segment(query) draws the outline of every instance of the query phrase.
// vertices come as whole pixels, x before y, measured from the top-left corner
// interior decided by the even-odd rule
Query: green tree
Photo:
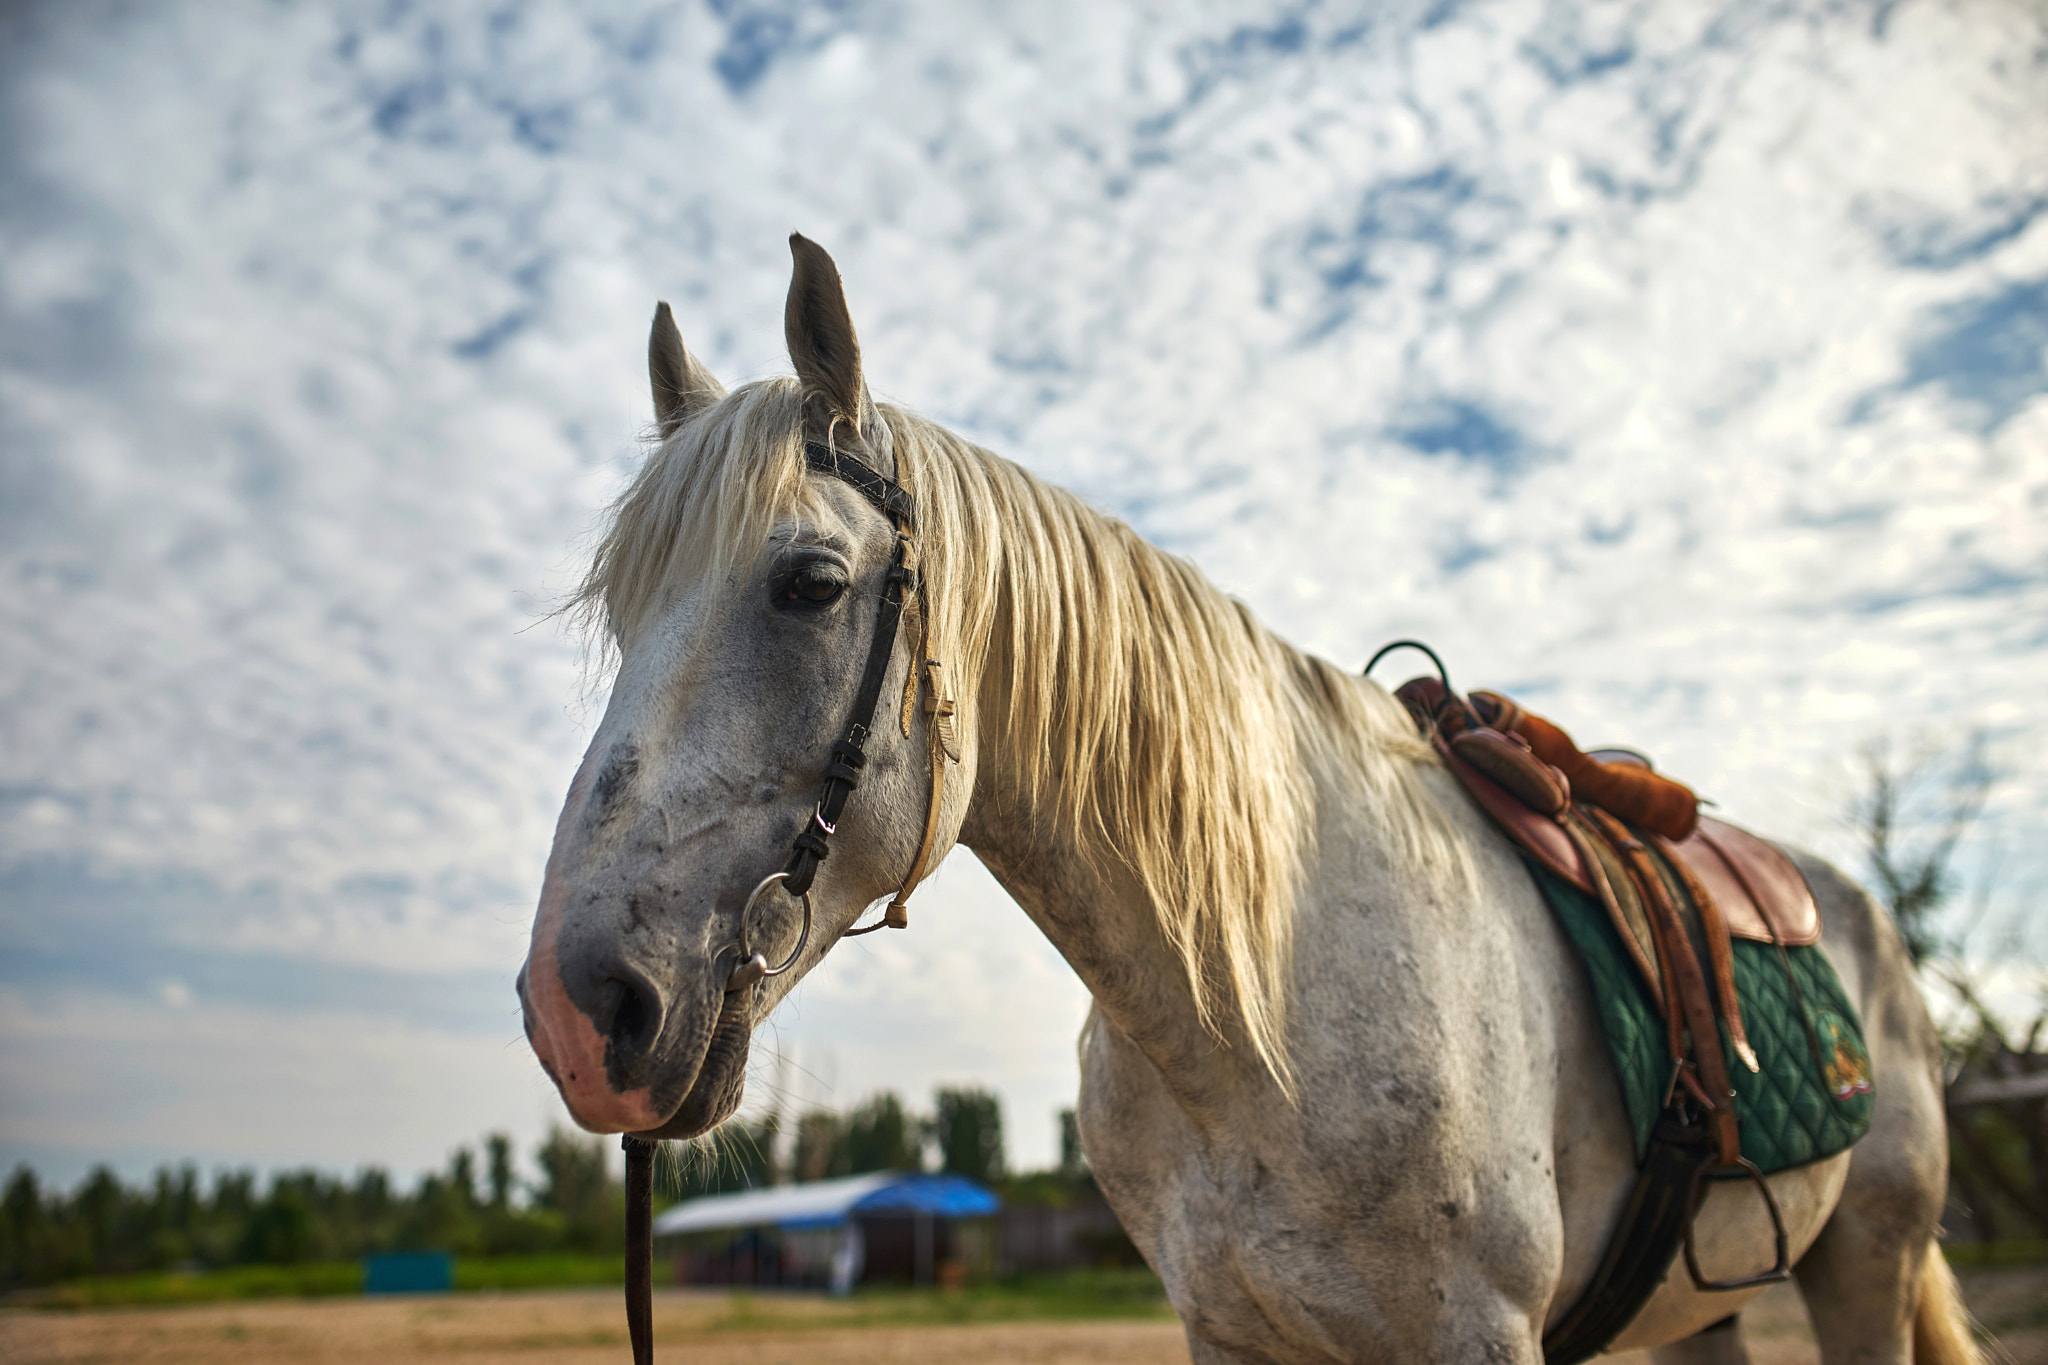
[[[839,1141],[844,1155],[832,1164],[843,1169],[834,1173],[854,1174],[884,1170],[917,1170],[921,1165],[916,1126],[906,1113],[900,1099],[892,1092],[882,1092],[870,1098],[844,1118]]]
[[[198,1206],[196,1170],[189,1163],[177,1172],[166,1166],[155,1171],[153,1195],[144,1211],[139,1241],[140,1261],[148,1269],[166,1269],[191,1260],[193,1250],[191,1237]]]
[[[16,1167],[0,1200],[0,1283],[29,1283],[43,1280],[48,1259],[47,1232],[42,1192],[36,1174],[25,1165]]]
[[[612,1179],[602,1141],[553,1128],[537,1154],[543,1179],[535,1197],[538,1205],[561,1219],[565,1246],[581,1250],[607,1249],[623,1238],[617,1215],[623,1208],[623,1194],[617,1182]]]
[[[274,1180],[269,1196],[253,1210],[245,1225],[238,1258],[244,1262],[288,1264],[313,1260],[320,1240],[315,1208],[303,1179],[281,1175]]]
[[[1977,946],[1994,893],[1995,876],[1981,868],[1975,880],[1974,913],[1962,919],[1941,916],[1962,881],[1953,870],[1956,853],[1984,808],[1995,774],[1986,759],[1984,738],[1979,733],[1948,754],[1925,746],[1905,766],[1894,766],[1888,745],[1874,741],[1862,749],[1865,786],[1850,809],[1878,895],[1884,901],[1917,968],[1949,989],[1964,1012],[1944,1029],[1953,1193],[1981,1237],[1988,1240],[2020,1233],[2036,1237],[2048,1234],[2048,1098],[2037,1089],[2048,1076],[2048,1011],[2037,1008],[2031,1021],[2003,1019],[1985,998],[1989,961],[2008,966],[2025,959],[2022,921],[2008,925],[2004,943],[1988,954]]]
[[[349,1180],[312,1170],[279,1173],[261,1196],[252,1171],[217,1171],[207,1191],[193,1166],[159,1168],[148,1185],[129,1188],[110,1170],[99,1167],[69,1195],[45,1190],[28,1167],[15,1169],[0,1195],[0,1287],[47,1283],[89,1274],[172,1267],[194,1261],[210,1266],[348,1259],[373,1251],[412,1246],[516,1254],[569,1250],[611,1252],[620,1246],[623,1200],[600,1141],[557,1130],[539,1152],[542,1179],[533,1208],[511,1208],[513,1152],[508,1140],[491,1143],[494,1206],[478,1203],[475,1148],[458,1148],[445,1172],[427,1175],[409,1195],[395,1190],[385,1171],[366,1167]]]
[[[1951,952],[1955,945],[1936,928],[1936,916],[1955,890],[1951,866],[1957,847],[1982,811],[1993,780],[1981,733],[1972,735],[1960,752],[1945,755],[1926,750],[1900,768],[1893,762],[1888,744],[1872,740],[1860,754],[1866,785],[1852,806],[1851,817],[1863,840],[1866,860],[1880,897],[1890,911],[1915,966]]]
[[[1077,1111],[1069,1108],[1059,1111],[1059,1148],[1060,1152],[1059,1173],[1063,1178],[1076,1179],[1085,1174],[1088,1168],[1078,1129]]]
[[[118,1226],[122,1217],[125,1192],[111,1169],[103,1165],[95,1167],[73,1200],[75,1216],[84,1231],[90,1262],[94,1269],[104,1271],[117,1269]]]
[[[469,1147],[459,1147],[452,1157],[449,1181],[457,1197],[465,1204],[472,1206],[478,1203],[474,1154]]]
[[[487,1156],[487,1175],[490,1205],[495,1210],[503,1211],[509,1207],[514,1178],[511,1139],[503,1133],[492,1133],[485,1140]]]
[[[1005,1167],[1000,1106],[995,1094],[978,1088],[938,1089],[932,1130],[941,1155],[941,1169],[984,1182],[1001,1180]]]
[[[796,1180],[811,1181],[848,1173],[841,1169],[835,1169],[835,1161],[845,1159],[838,1116],[829,1111],[820,1109],[804,1113],[798,1121],[793,1165]]]
[[[454,1179],[432,1174],[424,1176],[401,1227],[398,1244],[407,1249],[425,1249],[471,1252],[482,1250],[483,1230],[477,1218],[474,1200],[465,1196],[461,1187]]]

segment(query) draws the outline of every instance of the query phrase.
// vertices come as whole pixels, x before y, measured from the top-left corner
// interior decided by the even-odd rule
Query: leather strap
[[[811,887],[818,863],[827,856],[829,839],[857,782],[900,625],[906,594],[916,590],[916,571],[911,565],[915,502],[906,489],[857,458],[816,441],[805,442],[806,463],[814,470],[841,479],[863,495],[897,527],[897,546],[887,573],[868,655],[848,722],[840,739],[833,744],[814,821],[797,836],[782,885],[789,896],[800,897]]]
[[[1698,798],[1689,788],[1655,772],[1645,763],[1607,763],[1580,750],[1567,732],[1545,718],[1532,714],[1501,694],[1476,690],[1469,699],[1476,713],[1495,729],[1516,734],[1530,746],[1535,757],[1559,770],[1569,784],[1572,800],[1607,810],[1634,826],[1653,830],[1676,841],[1690,836],[1697,824]]]
[[[1695,855],[1688,861],[1704,883],[1721,887],[1731,934],[1787,947],[1811,945],[1820,941],[1821,927],[1816,903],[1796,865],[1777,847],[1741,828],[1704,817],[1694,838],[1679,847]],[[1738,914],[1747,922],[1738,927]]]
[[[1568,816],[1561,825],[1577,846],[1583,863],[1590,870],[1592,887],[1619,939],[1645,984],[1656,993],[1662,1002],[1659,1012],[1667,1024],[1671,1060],[1676,1061],[1682,1054],[1675,1032],[1668,1026],[1675,1013],[1652,943],[1647,949],[1621,909],[1617,895],[1593,843],[1593,837],[1582,828],[1579,820]]]
[[[1699,912],[1720,1015],[1729,1033],[1731,1046],[1751,1073],[1760,1072],[1758,1057],[1746,1036],[1734,977],[1729,929],[1720,905],[1709,893],[1669,840],[1652,832],[1651,837],[1667,865],[1678,876]]]
[[[1676,997],[1691,1043],[1690,1052],[1704,1095],[1698,1096],[1710,1111],[1721,1165],[1734,1166],[1740,1158],[1739,1133],[1734,1107],[1734,1092],[1726,1068],[1708,988],[1692,944],[1649,851],[1620,821],[1598,807],[1583,807],[1624,860],[1648,910],[1656,935],[1665,982]]]
[[[930,763],[930,797],[925,825],[916,857],[897,893],[886,909],[884,923],[892,927],[907,927],[907,899],[920,883],[925,875],[934,850],[941,816],[946,770],[948,758],[937,736],[937,727],[934,719],[928,744]]]
[[[1638,1314],[1664,1280],[1686,1234],[1688,1194],[1698,1173],[1713,1163],[1715,1144],[1704,1127],[1667,1114],[1656,1125],[1615,1232],[1587,1289],[1541,1340],[1545,1365],[1576,1365],[1601,1353]]]
[[[1522,847],[1549,869],[1581,890],[1591,892],[1595,889],[1585,856],[1558,818],[1535,813],[1458,754],[1439,731],[1431,734],[1431,743],[1465,789],[1509,834]]]
[[[806,462],[816,471],[837,477],[852,486],[902,529],[909,529],[915,523],[915,500],[904,487],[852,455],[821,442],[807,439],[805,449]]]
[[[652,1169],[657,1143],[627,1134],[621,1138],[625,1157],[625,1291],[626,1313],[634,1365],[653,1365],[651,1313],[652,1218]]]

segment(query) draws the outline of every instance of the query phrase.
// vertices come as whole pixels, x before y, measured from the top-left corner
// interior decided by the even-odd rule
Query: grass
[[[156,1306],[226,1300],[329,1296],[361,1293],[363,1281],[362,1267],[358,1261],[277,1266],[258,1265],[199,1272],[160,1272],[86,1277],[14,1296],[15,1302],[38,1308],[75,1310],[119,1306]]]
[[[1143,1266],[1017,1277],[955,1289],[868,1288],[841,1300],[806,1294],[735,1292],[705,1328],[712,1331],[1055,1320],[1170,1319],[1173,1315],[1157,1278]],[[169,1272],[88,1277],[10,1297],[18,1305],[54,1311],[246,1300],[360,1295],[363,1283],[361,1264],[353,1261],[285,1266],[247,1266],[192,1273]],[[552,1254],[518,1257],[456,1257],[454,1272],[456,1292],[502,1292],[623,1283],[623,1257]]]
[[[121,1306],[154,1306],[234,1300],[359,1295],[363,1288],[363,1270],[359,1261],[281,1265],[257,1265],[196,1272],[161,1272],[87,1277],[11,1296],[13,1302],[36,1308],[71,1310]],[[502,1257],[456,1257],[454,1269],[455,1291],[509,1291],[623,1283],[624,1257],[568,1254]]]
[[[512,1257],[455,1257],[454,1282],[455,1291],[504,1291],[583,1286],[622,1285],[624,1281],[624,1259],[622,1255],[606,1256],[562,1253]]]
[[[1958,1267],[2033,1265],[2048,1263],[2048,1239],[2015,1239],[1988,1243],[1978,1242],[1945,1242],[1941,1247],[1951,1265]]]
[[[1144,1267],[1023,1276],[951,1290],[880,1287],[860,1290],[843,1300],[733,1293],[726,1311],[706,1325],[713,1331],[980,1323],[1036,1320],[1173,1319],[1158,1278]]]

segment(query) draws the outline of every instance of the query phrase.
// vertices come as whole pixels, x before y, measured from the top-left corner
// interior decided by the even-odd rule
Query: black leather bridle
[[[790,970],[805,949],[813,922],[808,892],[866,761],[865,751],[900,628],[905,599],[918,591],[917,572],[911,562],[916,502],[905,488],[857,458],[808,438],[803,449],[808,468],[847,482],[892,522],[896,537],[865,665],[846,728],[830,748],[821,794],[783,869],[758,883],[742,910],[739,930],[740,960],[724,987],[730,998],[763,980]],[[626,1204],[625,1298],[634,1365],[652,1365],[651,1287],[653,1162],[659,1141],[624,1134]],[[803,930],[796,946],[779,966],[770,967],[764,956],[747,949],[746,922],[756,901],[777,882],[803,905]],[[867,933],[888,924],[902,926],[901,905],[928,859],[939,797],[936,781],[924,847],[887,919],[865,928],[849,929],[844,936]]]

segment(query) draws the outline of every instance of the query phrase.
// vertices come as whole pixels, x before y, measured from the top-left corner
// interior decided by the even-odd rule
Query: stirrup
[[[1688,1185],[1683,1244],[1684,1257],[1688,1271],[1696,1287],[1705,1292],[1727,1292],[1782,1282],[1790,1276],[1787,1233],[1778,1203],[1758,1167],[1747,1158],[1739,1157],[1733,1166],[1704,1165],[1695,1171]],[[1733,1171],[1746,1176],[1761,1193],[1773,1225],[1776,1263],[1772,1269],[1756,1275],[1722,1281],[1710,1280],[1702,1274],[1697,1257],[1694,1238],[1694,1220],[1702,1202],[1701,1191],[1705,1181]]]

